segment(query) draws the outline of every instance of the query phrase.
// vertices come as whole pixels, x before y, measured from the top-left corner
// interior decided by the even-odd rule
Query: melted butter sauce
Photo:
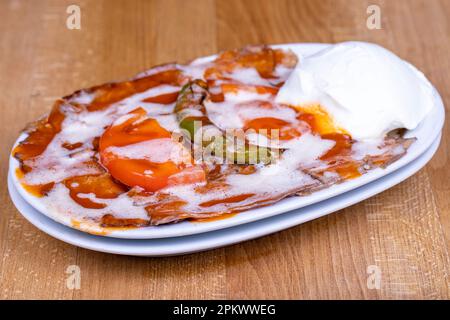
[[[121,194],[127,192],[128,188],[114,181],[110,175],[105,173],[101,175],[81,176],[71,178],[64,181],[65,186],[70,190],[70,196],[73,200],[84,208],[99,209],[105,208],[106,204],[95,202],[88,198],[80,196],[83,195],[94,194],[96,198],[103,199],[112,199],[116,198]]]
[[[46,119],[37,121],[34,125],[35,129],[28,132],[27,138],[18,145],[13,151],[13,156],[20,161],[22,161],[36,157],[42,154],[52,140],[61,130],[65,115],[61,112],[60,108],[63,102],[64,101],[58,100],[55,103],[49,115]]]
[[[22,182],[21,184],[24,189],[29,193],[34,196],[39,198],[44,196],[48,194],[49,191],[53,188],[54,184],[53,182],[51,183],[46,184],[30,185],[27,184]],[[17,178],[20,180],[24,179],[25,174],[24,172],[21,168],[17,168],[15,173]]]
[[[214,206],[220,204],[224,204],[237,203],[247,199],[255,195],[253,194],[242,194],[235,196],[221,199],[211,200],[206,202],[200,203],[200,206],[205,208]]]
[[[326,111],[318,105],[310,105],[312,106],[297,107],[295,108],[301,112],[297,117],[298,119],[307,123],[313,132],[320,135],[323,139],[335,141],[335,146],[325,154],[320,157],[320,160],[327,161],[340,156],[350,157],[352,146],[354,142],[349,134],[344,130],[338,127]],[[338,173],[343,179],[353,179],[361,176],[359,169],[359,162],[348,160],[346,162],[332,167],[334,172]]]
[[[162,71],[152,73],[130,81],[102,85],[85,90],[93,99],[85,103],[72,102],[70,96],[56,102],[48,117],[35,123],[27,132],[29,136],[13,150],[12,154],[20,163],[20,168],[15,172],[25,190],[36,197],[51,196],[51,192],[56,184],[64,185],[71,200],[82,208],[107,212],[95,220],[103,229],[96,234],[106,234],[111,231],[172,222],[187,219],[191,221],[206,222],[232,217],[240,211],[270,204],[288,195],[288,191],[266,196],[245,192],[245,185],[240,194],[216,197],[199,202],[191,213],[186,207],[191,202],[176,195],[157,193],[158,189],[136,190],[136,186],[145,187],[132,179],[130,159],[126,163],[107,158],[102,152],[111,146],[120,147],[144,141],[153,135],[168,137],[171,133],[160,127],[157,120],[148,118],[144,109],[138,108],[140,102],[169,106],[176,102],[180,91],[144,96],[146,91],[162,85],[169,85],[180,88],[189,79],[189,74],[184,74],[175,67],[171,66]],[[42,184],[26,184],[27,174],[40,170],[33,160],[40,157],[64,128],[65,118],[81,114],[89,116],[111,109],[126,98],[143,95],[136,105],[134,110],[128,113],[131,118],[119,124],[106,126],[101,137],[95,137],[89,145],[82,141],[62,141],[60,147],[69,159],[86,150],[100,153],[102,164],[94,157],[81,165],[97,165],[99,173],[86,175],[74,175],[59,181]],[[243,91],[267,96],[269,100],[277,93],[280,86],[285,80],[276,75],[276,67],[290,57],[281,51],[264,48],[258,51],[233,50],[221,54],[213,64],[205,67],[204,78],[213,89],[209,97],[212,103],[225,103],[227,94],[236,94]],[[306,124],[310,131],[324,140],[333,140],[335,145],[318,158],[326,166],[326,171],[337,173],[344,180],[359,177],[361,161],[352,160],[352,147],[354,142],[348,133],[336,126],[330,116],[318,105],[295,108],[296,121]],[[301,137],[305,133],[292,122],[272,116],[256,116],[245,121],[243,129],[265,130],[280,130],[280,139],[287,141]],[[247,176],[249,184],[259,171],[255,166],[241,166],[232,173],[223,173],[220,165],[217,172],[209,174],[207,184],[193,191],[195,197],[210,194],[229,188],[226,178],[230,175]],[[108,212],[109,206],[105,199],[113,201],[125,195],[134,201],[142,198],[149,219],[133,217],[133,212]],[[230,77],[240,68],[255,68],[258,79],[240,79]],[[375,155],[373,164],[381,166],[393,158],[391,154]],[[83,219],[73,218],[72,225],[78,229],[83,229]],[[270,108],[272,101],[263,101],[259,106],[259,111]],[[205,173],[203,169],[194,172],[200,180],[205,179]],[[58,203],[64,208],[64,200],[54,199]],[[140,170],[141,178],[145,176],[147,170]],[[143,160],[132,161],[133,166]],[[116,161],[116,166],[107,164]],[[157,171],[159,167],[153,166],[153,170]],[[177,179],[187,179],[183,175]],[[53,165],[49,158],[48,166]],[[194,210],[205,210],[198,213]],[[290,64],[291,69],[296,64]]]
[[[135,94],[140,93],[163,84],[178,85],[181,80],[180,70],[172,69],[130,81],[108,84],[93,88],[96,92],[96,97],[88,106],[88,111],[97,111],[108,107],[112,104],[120,101]]]
[[[143,100],[143,102],[150,103],[169,104],[175,103],[178,97],[179,93],[179,91],[176,92],[168,93],[152,97],[147,98]]]

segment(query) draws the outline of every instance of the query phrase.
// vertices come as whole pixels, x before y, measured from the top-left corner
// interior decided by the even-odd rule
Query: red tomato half
[[[171,139],[171,133],[159,125],[155,119],[148,118],[144,109],[139,108],[118,119],[112,126],[106,129],[99,142],[100,161],[113,177],[124,184],[131,187],[138,186],[150,192],[154,192],[167,186],[198,183],[206,180],[204,171],[201,167],[192,164],[192,159],[181,144]],[[148,147],[133,153],[131,157],[122,151],[130,147],[133,148],[142,146]],[[149,141],[160,142],[155,144],[144,144]]]

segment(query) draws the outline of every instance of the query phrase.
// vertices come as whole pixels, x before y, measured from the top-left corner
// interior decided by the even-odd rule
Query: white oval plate
[[[414,161],[398,170],[382,178],[346,193],[318,203],[291,212],[230,228],[188,236],[158,239],[136,240],[111,238],[91,235],[65,226],[45,216],[32,207],[19,195],[9,174],[8,185],[11,198],[18,209],[27,220],[44,232],[60,240],[80,247],[97,251],[116,254],[140,256],[166,256],[186,254],[217,248],[264,236],[320,217],[349,206],[375,195],[399,183],[415,173],[425,165],[432,157],[439,146],[440,137],[439,135],[430,148]]]
[[[109,231],[104,234],[108,237],[130,239],[150,239],[191,235],[206,232],[227,228],[263,219],[294,210],[331,198],[362,186],[393,172],[406,165],[417,158],[428,148],[438,136],[443,125],[445,116],[443,102],[437,91],[434,89],[435,99],[435,106],[416,129],[407,132],[406,137],[416,137],[417,141],[411,145],[406,155],[385,169],[375,169],[360,177],[319,191],[307,196],[296,196],[287,198],[269,206],[245,211],[227,219],[205,222],[192,222],[186,221],[174,224],[147,227],[127,230]],[[39,199],[29,194],[20,184],[16,176],[12,174],[12,181],[23,198],[36,209],[53,219],[72,228],[70,216],[49,212]],[[273,46],[280,48],[293,50],[298,54],[308,55],[326,47],[326,44],[287,44]],[[17,160],[10,156],[10,171],[14,173],[19,164]],[[17,143],[25,138],[23,134],[16,142]],[[214,56],[199,59],[206,60],[213,59]]]

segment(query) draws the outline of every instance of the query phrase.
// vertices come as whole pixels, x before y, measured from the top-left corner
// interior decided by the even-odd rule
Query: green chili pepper
[[[192,143],[196,143],[195,138],[200,126],[205,130],[211,130],[217,134],[213,134],[213,139],[204,134],[200,137],[200,142],[203,147],[209,149],[214,154],[233,163],[250,164],[251,160],[256,159],[256,162],[269,163],[272,159],[273,152],[268,148],[260,146],[251,145],[242,139],[236,141],[239,142],[233,145],[231,138],[226,136],[225,133],[215,126],[208,118],[204,102],[209,95],[208,87],[207,83],[200,79],[196,79],[186,84],[181,90],[175,106],[175,111],[180,128],[184,129],[185,134]],[[227,152],[227,147],[232,150]]]

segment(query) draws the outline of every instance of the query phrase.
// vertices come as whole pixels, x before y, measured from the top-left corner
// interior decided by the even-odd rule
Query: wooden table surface
[[[360,40],[376,42],[392,50],[421,69],[438,88],[446,104],[450,106],[450,0],[392,0],[378,1],[312,0],[308,1],[254,0],[158,0],[150,1],[72,0],[68,1],[0,0],[0,111],[1,180],[5,184],[0,190],[0,298],[36,298],[75,299],[98,298],[130,299],[134,298],[157,299],[175,298],[192,299],[252,298],[311,299],[384,299],[449,298],[450,193],[449,146],[450,127],[446,125],[439,151],[426,167],[403,183],[368,200],[317,220],[259,239],[202,253],[170,258],[142,258],[110,255],[78,248],[55,239],[38,230],[21,216],[10,201],[6,187],[9,151],[20,130],[25,124],[46,112],[54,99],[80,88],[116,79],[124,79],[155,64],[172,61],[185,61],[192,58],[250,44],[300,42],[337,42],[347,40]],[[70,30],[66,27],[67,7],[76,3],[81,9],[81,30]],[[381,30],[367,29],[367,6],[377,4],[381,10]],[[67,287],[67,268],[72,265],[79,266],[81,273],[80,290]],[[369,273],[375,270],[381,277],[380,288],[373,287]]]

